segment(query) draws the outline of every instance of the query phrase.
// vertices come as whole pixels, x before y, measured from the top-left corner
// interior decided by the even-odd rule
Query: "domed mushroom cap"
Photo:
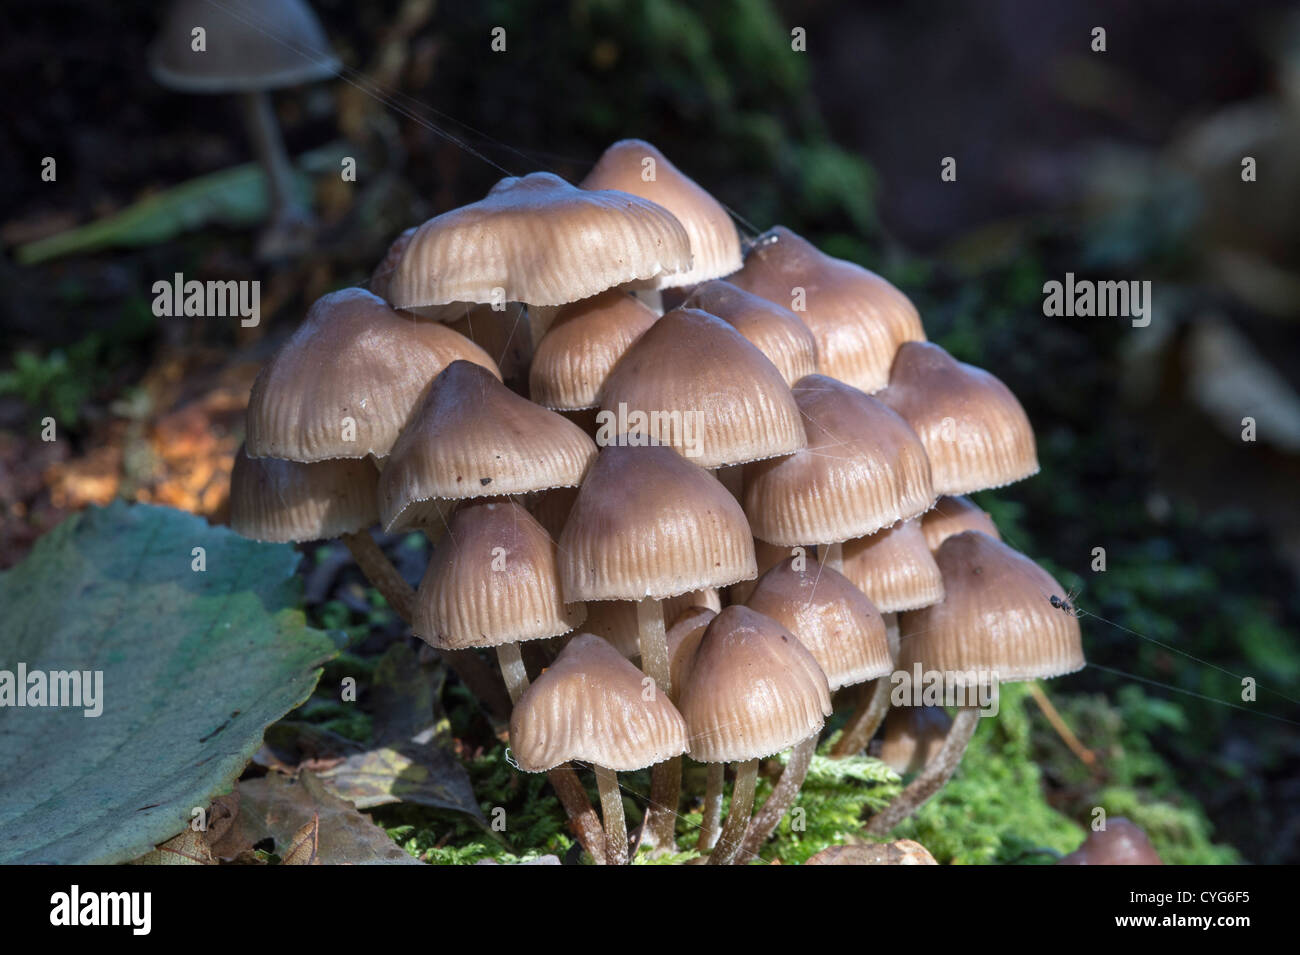
[[[621,290],[614,289],[599,295],[561,307],[552,324],[537,347],[529,374],[530,397],[537,403],[556,410],[575,410],[597,407],[600,388],[618,361],[637,338],[654,324],[659,316],[635,297]]]
[[[884,741],[878,757],[900,775],[917,772],[940,750],[946,739],[952,721],[942,706],[905,706],[891,708],[885,723]]]
[[[369,284],[370,291],[381,298],[388,300],[388,283],[408,245],[418,229],[418,226],[412,226],[400,233],[389,246],[383,258],[376,266],[372,272]]]
[[[858,588],[864,592],[881,611],[885,613],[916,609],[937,603],[945,597],[942,576],[922,533],[920,520],[914,518],[881,530],[869,536],[844,542],[842,549],[844,575]]]
[[[804,420],[808,447],[786,457],[746,466],[743,500],[754,534],[765,541],[784,546],[832,543],[866,535],[925,511],[935,499],[930,480],[930,466],[919,438],[897,414],[875,399],[839,381],[816,374],[800,380],[792,390]]]
[[[792,312],[780,305],[746,291],[726,281],[715,280],[696,287],[680,307],[700,309],[727,322],[768,357],[791,386],[803,377],[817,373],[816,340],[809,328]]]
[[[249,457],[268,457],[308,462],[329,459],[387,455],[429,384],[448,365],[460,359],[481,367],[486,378],[497,374],[493,360],[478,346],[443,326],[401,315],[372,293],[354,287],[326,295],[312,305],[305,320],[259,373],[251,392],[247,416],[247,446]]]
[[[656,281],[657,288],[687,286],[735,272],[742,264],[740,241],[736,228],[725,208],[705,190],[683,173],[656,148],[643,140],[629,139],[614,143],[603,154],[581,184],[584,189],[618,190],[642,197],[665,208],[680,221],[689,237],[693,261],[688,270],[663,276]]]
[[[935,490],[940,494],[954,495],[1007,485],[1037,473],[1039,469],[1033,430],[1023,409],[1008,387],[989,373],[958,361],[937,345],[911,341],[899,348],[888,387],[877,396],[905,418],[921,439],[930,458]]]
[[[1046,571],[1022,554],[980,532],[968,531],[947,538],[935,554],[947,595],[941,603],[900,616],[901,643],[897,668],[910,671],[919,662],[924,670],[942,671],[949,682],[969,682],[953,675],[976,671],[995,674],[999,683],[1053,677],[1077,671],[1085,665],[1078,621],[1074,615],[1053,606],[1049,598],[1066,592]]]
[[[673,617],[671,624],[666,631],[666,639],[670,664],[670,679],[675,700],[679,698],[693,665],[695,653],[707,627],[718,614],[720,609],[692,605]]]
[[[818,371],[869,393],[882,389],[889,381],[891,363],[901,342],[926,339],[918,313],[906,296],[883,278],[855,264],[826,255],[788,229],[778,226],[759,237],[746,258],[744,268],[729,279],[732,284],[794,311],[816,338]],[[803,289],[803,303],[799,303],[797,289]]]
[[[824,671],[831,690],[883,676],[893,669],[882,615],[868,598],[842,575],[810,558],[804,558],[804,570],[795,570],[795,558],[789,558],[768,571],[759,579],[747,602],[749,608],[772,619],[795,635]]]
[[[308,5],[300,0],[224,0],[220,5],[203,0],[179,0],[172,5],[150,52],[150,70],[161,86],[193,93],[222,93],[264,90],[316,81],[334,75],[340,67],[318,20]],[[193,51],[192,31],[199,26],[205,30],[205,51]]]
[[[832,711],[826,676],[813,656],[794,635],[773,620],[744,606],[729,606],[710,623],[699,642],[678,702],[689,731],[691,757],[702,762],[746,761],[780,752],[818,732]]]
[[[905,839],[890,843],[835,845],[822,850],[808,859],[804,865],[937,865],[938,863],[925,847],[915,841]]]
[[[509,495],[579,484],[596,454],[594,443],[575,424],[513,393],[483,369],[466,361],[454,362],[437,377],[395,445],[381,475],[379,494],[381,515],[386,529],[405,526],[422,512],[416,505],[436,498],[455,499]]]
[[[1126,818],[1118,817],[1107,820],[1105,830],[1091,831],[1080,848],[1062,858],[1058,864],[1065,865],[1164,865],[1163,861],[1156,852],[1143,830]]]
[[[978,530],[997,540],[1002,539],[990,515],[964,496],[943,496],[937,501],[934,507],[921,518],[921,526],[927,545],[932,551],[937,549],[947,537],[968,530]]]
[[[532,305],[559,305],[587,298],[618,285],[655,280],[666,274],[690,269],[691,257],[688,235],[675,217],[661,206],[624,192],[580,190],[552,174],[540,172],[499,181],[484,199],[433,218],[418,228],[389,281],[390,300],[401,309],[460,301],[491,302],[494,295]]]
[[[231,526],[240,536],[268,542],[298,542],[331,538],[366,528],[377,521],[376,490],[379,474],[373,462],[367,459],[339,459],[313,463],[302,463],[269,458],[250,459],[242,446],[235,457],[231,478],[230,507]]]
[[[563,603],[554,541],[523,507],[506,499],[462,503],[451,519],[449,530],[433,553],[416,596],[414,631],[436,647],[449,649],[488,647],[567,634],[584,620],[584,605]]]
[[[583,632],[572,638],[550,667],[536,679],[515,705],[510,722],[510,747],[521,769],[531,772],[545,772],[572,759],[618,771],[632,771],[656,764],[686,751],[686,728],[682,717],[664,694],[644,695],[644,675],[601,638]]]
[[[721,587],[756,575],[752,538],[740,506],[716,478],[666,447],[609,447],[602,449],[577,495],[559,541],[561,572],[566,599],[573,601],[663,599],[707,587]]]
[[[675,309],[665,314],[632,344],[605,380],[598,399],[610,438],[617,435],[625,417],[628,432],[646,435],[657,444],[670,445],[702,467],[711,468],[787,454],[806,444],[798,406],[780,372],[763,354],[727,323],[698,309]]]

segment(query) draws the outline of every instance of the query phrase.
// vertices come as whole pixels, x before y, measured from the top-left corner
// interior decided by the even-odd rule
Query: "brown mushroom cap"
[[[507,499],[464,502],[452,517],[449,530],[432,555],[417,594],[414,631],[435,646],[444,649],[488,647],[550,637],[568,632],[584,621],[584,605],[563,603],[554,542],[539,523],[521,506]]]
[[[973,366],[958,362],[936,344],[910,341],[898,349],[888,387],[877,396],[904,417],[920,437],[930,458],[935,491],[942,495],[954,495],[1007,485],[1035,474],[1039,469],[1033,431],[1025,412],[1011,391],[994,376]]]
[[[937,549],[946,538],[966,530],[978,530],[997,540],[1002,539],[990,515],[964,496],[945,496],[939,498],[934,507],[921,518],[921,526],[927,545],[932,551]]]
[[[943,672],[947,683],[969,682],[959,675],[974,671],[994,674],[1000,683],[1059,676],[1079,670],[1085,665],[1077,617],[1052,605],[1050,597],[1066,593],[1049,574],[1024,555],[978,531],[966,531],[946,539],[934,556],[943,575],[946,597],[941,603],[901,615],[898,669],[910,671],[918,662],[923,670]]]
[[[242,445],[235,457],[231,478],[230,503],[230,525],[241,536],[268,542],[296,542],[332,538],[369,527],[377,521],[376,490],[379,474],[373,462],[368,459],[340,459],[311,463],[302,463],[269,458],[249,459]]]
[[[817,373],[816,340],[809,328],[792,312],[780,305],[741,289],[727,281],[715,280],[696,287],[684,300],[681,307],[700,309],[721,319],[732,326],[768,357],[791,386],[803,377]]]
[[[305,320],[260,372],[252,388],[247,415],[247,445],[249,457],[268,457],[308,462],[339,458],[386,457],[431,381],[451,363],[463,359],[485,369],[484,376],[497,375],[494,362],[480,347],[441,325],[401,315],[369,291],[353,288],[327,294],[312,305]]]
[[[742,270],[728,279],[734,285],[795,311],[816,339],[819,372],[872,394],[889,382],[890,367],[900,343],[926,339],[919,315],[906,296],[883,278],[855,264],[826,255],[788,229],[778,226],[757,238]],[[804,289],[804,310],[797,309],[795,288]]]
[[[1105,830],[1090,831],[1080,848],[1062,858],[1058,864],[1065,865],[1160,865],[1164,864],[1142,829],[1126,818],[1117,817],[1107,820]]]
[[[579,484],[596,454],[594,443],[575,424],[513,393],[485,370],[469,362],[456,361],[439,374],[395,444],[381,476],[379,490],[381,516],[386,528],[403,527],[422,512],[415,505],[437,498],[460,499],[516,494]]]
[[[929,759],[939,752],[946,738],[952,721],[942,706],[904,706],[891,708],[886,719],[884,737],[879,758],[901,776],[920,771]]]
[[[689,730],[691,758],[704,762],[747,761],[780,752],[818,732],[832,711],[826,676],[811,653],[785,627],[747,607],[728,606],[710,622],[696,650],[678,703]]]
[[[573,601],[663,599],[701,588],[725,586],[756,575],[752,538],[739,504],[714,477],[665,446],[631,447],[610,446],[602,449],[582,485],[559,540],[561,571],[566,599]]]
[[[603,639],[583,632],[572,638],[556,659],[518,700],[510,720],[510,747],[520,768],[529,772],[544,772],[573,759],[618,771],[638,770],[681,754],[686,750],[686,726],[681,716],[664,694],[644,694],[645,676]]]
[[[594,634],[611,643],[627,659],[636,661],[641,655],[639,640],[640,636],[636,602],[625,600],[593,601],[586,604],[587,617],[583,624],[583,630]],[[717,590],[706,589],[687,593],[664,600],[662,611],[665,622],[671,622],[683,614],[707,608],[716,613],[722,608]]]
[[[532,305],[559,305],[587,298],[618,285],[655,280],[664,275],[689,269],[691,260],[689,240],[681,224],[663,207],[624,192],[579,190],[553,174],[540,172],[499,181],[484,199],[433,218],[419,227],[389,280],[389,299],[401,309],[459,302],[492,302],[495,296]]]
[[[795,558],[789,558],[768,571],[759,579],[746,604],[750,608],[774,620],[795,635],[814,657],[824,672],[831,690],[883,676],[893,669],[883,618],[872,602],[844,576],[810,558],[805,558],[803,571],[795,570]]]
[[[301,0],[224,0],[219,5],[205,0],[179,0],[171,5],[161,30],[150,51],[150,69],[157,82],[169,88],[194,93],[227,93],[266,90],[311,82],[333,76],[340,68],[322,28],[311,8]],[[197,26],[205,30],[205,51],[194,51],[192,32]]]
[[[680,273],[663,276],[655,283],[657,287],[686,286],[735,272],[742,265],[740,240],[736,229],[726,209],[705,190],[683,173],[651,144],[636,138],[615,142],[603,154],[581,184],[584,189],[618,190],[644,198],[665,208],[680,221],[689,237],[693,261],[689,269]],[[644,178],[652,167],[653,180]]]
[[[804,865],[937,865],[938,863],[925,847],[914,841],[905,839],[890,843],[834,845],[820,851],[806,861]]]
[[[592,298],[562,306],[536,349],[529,375],[530,398],[537,403],[556,410],[575,410],[598,407],[599,391],[614,366],[637,338],[654,324],[659,316],[635,297],[621,290],[613,289]]]
[[[939,602],[944,596],[943,578],[922,533],[920,520],[913,517],[868,536],[844,542],[842,549],[844,575],[868,596],[883,613],[917,609]]]
[[[390,244],[383,258],[376,266],[372,272],[369,284],[370,291],[383,299],[388,300],[388,287],[390,278],[395,271],[407,247],[418,229],[418,226],[412,226],[400,233]]]
[[[666,631],[666,639],[670,664],[670,678],[674,699],[679,699],[690,673],[698,646],[708,626],[721,610],[700,606],[691,606],[671,618],[671,624]]]
[[[895,412],[875,399],[839,381],[815,374],[799,381],[792,390],[804,419],[808,447],[786,457],[746,466],[743,502],[755,536],[771,543],[786,546],[832,543],[863,536],[926,511],[935,499],[930,480],[930,466],[919,438]]]
[[[778,369],[735,329],[712,315],[693,309],[675,309],[665,314],[635,341],[608,375],[600,391],[599,404],[614,436],[622,414],[627,416],[630,432],[637,431],[662,444],[669,444],[697,464],[707,468],[747,462],[789,453],[805,445],[804,429],[794,397]],[[630,416],[638,412],[648,417],[640,428]]]

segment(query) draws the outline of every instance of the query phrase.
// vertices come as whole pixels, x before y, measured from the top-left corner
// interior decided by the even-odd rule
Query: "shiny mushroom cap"
[[[687,286],[736,272],[742,265],[740,240],[736,228],[724,207],[706,191],[683,173],[656,148],[643,140],[629,139],[614,143],[603,154],[581,184],[584,189],[616,190],[642,197],[667,209],[681,222],[689,238],[693,261],[689,270],[660,277],[655,284],[659,288]]]
[[[900,416],[880,402],[847,384],[816,374],[800,380],[792,390],[804,420],[808,446],[791,455],[746,466],[743,501],[755,536],[771,543],[786,546],[832,543],[863,536],[926,511],[935,499],[930,480],[930,466],[920,440]]]
[[[1036,474],[1039,468],[1033,431],[1023,408],[1009,389],[990,373],[957,361],[939,346],[923,342],[908,342],[898,349],[888,387],[877,396],[906,419],[923,443],[930,458],[935,491],[942,495],[955,495],[1007,485]]]
[[[389,298],[397,307],[406,308],[468,302],[514,301],[543,306],[567,304],[628,283],[651,283],[664,275],[690,269],[691,255],[688,235],[675,217],[661,206],[624,192],[580,190],[551,173],[537,173],[500,180],[484,199],[436,217],[422,224],[408,244],[388,283]]]
[[[864,592],[883,613],[917,609],[939,602],[944,596],[943,579],[922,531],[920,519],[913,519],[899,523],[868,536],[844,542],[842,549],[844,574],[853,584]]]
[[[674,699],[678,700],[692,668],[696,651],[708,626],[721,609],[698,606],[691,606],[671,618],[671,625],[666,628],[666,639],[670,664],[670,678]]]
[[[937,549],[948,536],[967,530],[979,530],[1000,541],[1000,535],[990,515],[964,496],[945,496],[939,498],[934,507],[921,518],[921,526],[927,545],[932,551]]]
[[[631,771],[647,767],[686,752],[686,728],[682,716],[664,694],[644,692],[646,677],[605,641],[591,634],[581,633],[572,638],[554,661],[518,700],[510,719],[510,747],[520,768],[529,772],[545,772],[573,759],[617,771]]]
[[[758,237],[747,256],[743,270],[728,278],[734,285],[793,310],[816,338],[819,372],[872,394],[889,382],[890,366],[902,342],[926,338],[918,313],[906,296],[883,278],[855,264],[826,255],[788,229],[778,226]]]
[[[376,489],[379,473],[370,459],[338,459],[312,463],[302,463],[270,458],[249,458],[242,445],[235,457],[231,476],[230,519],[232,528],[240,535],[251,539],[272,542],[298,542],[332,538],[369,527],[377,521]]]
[[[883,743],[879,755],[880,759],[901,775],[918,772],[942,747],[953,721],[942,706],[903,706],[890,709],[885,722]]]
[[[312,305],[305,320],[260,372],[252,388],[247,415],[247,449],[250,457],[268,457],[307,462],[339,458],[386,457],[431,381],[449,365],[461,359],[481,368],[485,377],[497,375],[494,362],[480,347],[445,327],[399,314],[373,293],[353,287],[326,295]]]
[[[1090,832],[1080,848],[1062,858],[1058,864],[1067,865],[1162,865],[1163,861],[1157,853],[1143,830],[1126,818],[1116,817],[1107,820],[1105,829]]]
[[[799,379],[817,372],[816,340],[809,328],[789,309],[739,288],[727,281],[715,280],[696,287],[687,297],[680,307],[700,309],[721,319],[732,326],[767,356],[778,369],[789,385],[793,386]]]

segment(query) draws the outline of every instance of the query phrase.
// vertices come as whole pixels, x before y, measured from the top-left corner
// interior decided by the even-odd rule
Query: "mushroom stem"
[[[736,857],[749,822],[754,800],[757,779],[758,759],[752,759],[738,764],[728,816],[716,846],[709,858],[709,865],[731,865]]]
[[[507,643],[496,646],[496,651],[501,673],[513,704],[517,703],[519,699],[529,687],[529,680],[519,644],[515,643]]]
[[[889,677],[880,677],[861,688],[858,703],[831,752],[833,758],[842,758],[860,753],[865,749],[888,713],[890,706],[891,686]]]
[[[633,293],[636,298],[661,317],[664,313],[664,309],[661,290],[657,289],[636,289]]]
[[[565,809],[576,838],[597,866],[606,864],[606,842],[604,832],[586,791],[573,768],[567,764],[548,771],[548,779]]]
[[[947,782],[959,764],[979,720],[981,710],[977,707],[965,706],[959,708],[942,747],[907,788],[891,803],[867,822],[866,833],[876,836],[885,835],[919,808]]]
[[[842,542],[835,542],[826,546],[821,562],[823,566],[827,567],[839,573],[843,573],[843,565]]]
[[[309,214],[297,200],[292,165],[287,154],[269,95],[261,90],[242,93],[246,125],[260,163],[266,175],[271,224],[274,226],[309,220]]]
[[[385,599],[399,617],[409,625],[413,618],[415,594],[367,530],[341,535],[343,540],[363,574]],[[471,650],[446,650],[435,648],[443,661],[458,677],[483,705],[493,719],[503,723],[508,717],[510,706],[501,686],[487,663]]]
[[[725,763],[707,763],[707,774],[706,789],[702,813],[702,824],[696,849],[702,854],[710,852],[715,846],[718,840],[721,826],[721,813],[725,772]]]
[[[651,795],[642,830],[642,842],[652,848],[674,847],[676,813],[680,795],[681,763],[678,757],[655,765],[651,771]],[[648,598],[638,602],[636,608],[640,651],[643,671],[655,682],[656,690],[667,696],[671,694],[670,669],[662,604],[658,599]]]
[[[607,863],[611,865],[626,865],[628,861],[628,839],[622,797],[615,771],[596,764],[594,768],[597,781],[604,825]]]
[[[1089,768],[1094,768],[1096,763],[1096,755],[1081,742],[1046,695],[1037,680],[1028,682],[1028,691],[1053,728],[1076,756]]]
[[[760,810],[751,820],[740,847],[738,859],[742,863],[746,863],[756,857],[791,807],[806,777],[817,745],[818,735],[814,734],[795,746],[778,782]]]

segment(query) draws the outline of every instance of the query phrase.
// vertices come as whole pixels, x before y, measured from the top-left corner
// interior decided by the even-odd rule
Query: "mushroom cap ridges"
[[[612,287],[633,283],[652,283],[665,274],[687,271],[691,263],[690,241],[681,223],[663,207],[625,192],[582,190],[547,172],[500,180],[484,199],[430,219],[418,228],[388,282],[389,299],[401,309],[464,302],[516,301],[538,306],[559,305],[590,297]]]
[[[804,378],[792,389],[803,417],[808,446],[789,456],[746,465],[743,500],[756,537],[781,546],[833,543],[868,535],[899,520],[914,517],[928,509],[935,499],[930,480],[930,465],[919,438],[898,414],[869,395],[833,379],[817,375]]]
[[[729,324],[696,309],[673,309],[658,320],[633,343],[606,378],[598,399],[602,412],[612,423],[637,414],[645,416],[644,427],[629,427],[677,450],[706,469],[787,454],[804,446],[806,440],[795,398],[776,366]]]
[[[575,500],[559,540],[561,572],[566,599],[571,601],[663,599],[707,587],[720,587],[756,576],[752,537],[739,504],[711,474],[663,446],[634,447],[608,446],[601,450]]]
[[[689,730],[691,757],[702,762],[745,761],[777,753],[819,732],[831,710],[828,682],[816,660],[790,631],[769,618],[743,606],[728,606],[712,620],[698,644],[678,703]]]
[[[656,764],[687,751],[686,727],[682,717],[663,693],[645,694],[645,676],[602,638],[582,632],[571,639],[553,663],[537,678],[517,702],[510,720],[510,746],[518,765],[527,772],[544,772],[573,759],[617,771],[632,771]]]
[[[935,491],[941,495],[957,495],[1006,485],[1036,474],[1039,469],[1034,434],[1023,408],[1010,390],[994,376],[971,365],[958,362],[938,345],[922,342],[909,342],[900,347],[894,362],[889,386],[877,396],[904,417],[921,439],[930,458]]]
[[[523,507],[511,501],[495,499],[462,503],[450,521],[450,528],[433,553],[417,593],[414,631],[442,650],[493,646],[555,636],[568,632],[584,621],[583,604],[566,605],[562,599],[555,542]]]
[[[619,360],[638,337],[654,324],[659,316],[635,297],[622,290],[614,289],[599,295],[561,307],[535,351],[529,375],[531,400],[555,410],[577,410],[597,407],[600,388]]]
[[[842,547],[843,573],[853,584],[864,592],[882,612],[888,613],[921,608],[938,602],[944,598],[943,579],[922,531],[919,518],[898,523],[868,536],[844,542]]]
[[[745,260],[744,268],[728,279],[736,286],[794,310],[816,339],[819,371],[870,393],[888,384],[891,363],[898,348],[905,341],[926,339],[917,310],[903,293],[878,275],[851,262],[831,257],[780,225],[759,236]]]
[[[761,576],[746,603],[748,607],[774,620],[795,635],[821,666],[832,690],[886,675],[893,669],[884,622],[880,612],[867,597],[844,576],[810,558],[801,559],[803,570],[795,570],[796,558],[788,558]]]
[[[594,442],[570,421],[515,394],[482,369],[468,362],[454,362],[436,378],[395,445],[381,475],[379,490],[381,516],[387,529],[403,526],[404,513],[415,504],[435,498],[460,499],[517,494],[579,484],[596,454]]]
[[[817,372],[816,339],[806,325],[789,309],[744,290],[724,280],[715,280],[696,286],[682,304],[682,308],[696,308],[714,315],[731,325],[768,357],[791,386],[800,379]]]
[[[659,287],[688,286],[735,272],[742,264],[740,239],[735,226],[725,208],[705,190],[683,173],[654,146],[642,140],[626,139],[612,144],[603,154],[581,184],[586,189],[618,190],[642,197],[667,209],[680,221],[689,237],[693,261],[689,270],[676,274],[664,275],[654,283]],[[646,180],[647,168],[653,168],[653,178]]]
[[[252,389],[247,416],[247,446],[250,457],[269,457],[308,462],[329,459],[387,455],[430,382],[449,364],[464,359],[497,376],[496,365],[482,348],[443,326],[397,313],[375,294],[352,287],[326,295],[312,305],[305,320],[259,373]]]
[[[230,509],[231,528],[243,537],[269,542],[298,542],[331,538],[367,528],[377,521],[376,489],[379,473],[370,459],[340,459],[311,463],[303,463],[270,458],[248,458],[242,445],[235,458],[231,476]]]
[[[966,531],[946,539],[935,554],[945,584],[946,598],[938,604],[900,615],[899,669],[911,672],[918,662],[923,670],[943,672],[948,683],[970,682],[965,674],[976,673],[982,682],[991,676],[1001,683],[1059,676],[1079,670],[1085,665],[1078,620],[1073,614],[1053,606],[1050,597],[1066,593],[1051,576],[1029,558],[979,531]]]

